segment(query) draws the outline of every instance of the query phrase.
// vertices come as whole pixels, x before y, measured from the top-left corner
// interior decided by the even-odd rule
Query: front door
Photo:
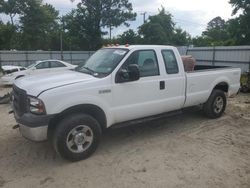
[[[140,79],[137,81],[121,83],[115,83],[112,88],[113,100],[113,104],[112,113],[114,114],[114,118],[115,123],[122,122],[135,119],[160,113],[163,111],[161,103],[161,96],[164,89],[160,90],[160,83],[161,79],[158,61],[155,50],[148,49],[150,50],[139,50],[132,53],[122,66],[121,69],[125,69],[131,64],[136,64],[139,66],[140,74]]]

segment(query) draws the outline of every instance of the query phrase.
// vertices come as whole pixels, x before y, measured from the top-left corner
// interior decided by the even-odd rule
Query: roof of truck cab
[[[161,45],[127,45],[129,46],[123,45],[116,45],[118,46],[113,45],[115,46],[103,47],[106,48],[111,48],[115,49],[113,48],[122,49],[120,48],[125,49],[130,49],[128,50],[137,49],[150,49],[148,48],[153,49],[151,48],[155,49],[160,48],[160,49],[165,48],[171,49],[175,48],[173,46]]]

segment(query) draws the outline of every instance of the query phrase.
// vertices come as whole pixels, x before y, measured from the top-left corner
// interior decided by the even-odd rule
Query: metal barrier
[[[78,64],[86,61],[94,52],[95,51],[64,51],[62,55],[62,56],[60,51],[0,51],[0,65],[12,65],[27,66],[39,60],[54,59],[62,59],[60,58],[63,57],[62,61],[63,60],[72,64]]]
[[[186,53],[186,55],[191,55],[197,60],[197,64],[202,65],[209,65],[228,66],[240,68],[241,68],[242,72],[242,73],[246,72],[250,70],[250,46],[232,46],[228,47],[201,47],[187,48]]]
[[[217,65],[237,67],[241,68],[243,73],[250,70],[250,46],[240,46],[218,47],[189,47],[183,46],[181,47],[177,47],[181,55],[192,55],[197,61],[197,65]],[[0,51],[0,65],[14,65],[27,66],[32,63],[39,60],[52,59],[61,59],[61,51]],[[62,56],[64,61],[74,64],[84,63],[95,51],[64,51]]]

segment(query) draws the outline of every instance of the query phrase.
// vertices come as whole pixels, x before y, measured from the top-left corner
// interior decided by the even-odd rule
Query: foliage
[[[16,28],[11,24],[10,23],[4,24],[1,22],[0,23],[0,49],[11,49],[12,47],[12,41],[13,43],[12,38],[14,37]]]
[[[135,20],[136,14],[132,12],[132,4],[127,1],[129,0],[105,0],[101,1],[97,0],[82,0],[78,5],[76,10],[73,11],[69,14],[64,17],[65,25],[67,29],[70,36],[78,36],[78,38],[72,38],[72,42],[78,40],[80,43],[80,47],[84,49],[95,50],[101,47],[102,43],[102,35],[105,34],[102,30],[102,28],[109,27],[117,27],[123,24],[126,26],[129,26],[128,20],[129,21]]]
[[[139,33],[142,37],[143,39],[143,43],[148,44],[163,44],[182,45],[189,45],[191,36],[185,31],[184,31],[180,28],[176,28],[174,23],[172,19],[172,15],[170,13],[166,12],[164,8],[162,7],[158,14],[154,16],[149,16],[149,21],[144,24],[140,27],[139,28]]]
[[[9,16],[11,21],[11,24],[14,25],[14,18],[16,15],[21,13],[21,0],[10,0],[6,1],[4,0],[0,0],[0,13],[3,13]]]
[[[207,24],[207,28],[202,34],[203,37],[206,38],[206,42],[207,41],[209,46],[216,46],[225,45],[225,42],[230,39],[227,29],[227,25],[225,20],[220,17],[215,17]]]
[[[130,30],[126,31],[122,34],[118,36],[118,39],[120,44],[137,44],[139,41],[139,37],[137,33],[135,33],[132,29],[128,29]]]
[[[231,37],[234,37],[237,45],[245,45],[250,44],[250,4],[250,0],[230,0],[229,2],[234,8],[232,14],[235,15],[240,11],[242,12],[237,18],[229,20],[229,29]]]
[[[143,37],[145,45],[146,44],[169,44],[172,42],[172,38],[174,33],[174,27],[175,25],[173,21],[172,20],[172,16],[170,13],[166,12],[164,8],[162,6],[162,8],[157,15],[149,17],[149,21],[145,23],[140,27],[139,28],[139,34]]]
[[[196,36],[198,37],[194,37],[192,40],[192,44],[197,47],[210,46],[211,45],[209,39],[203,36]]]
[[[42,1],[34,0],[27,0],[24,4],[22,12],[20,18],[21,28],[20,26],[21,34],[21,48],[24,49],[30,50],[35,48],[36,49],[48,49],[48,44],[50,37],[58,26],[56,20],[58,17],[58,11],[56,11],[52,5],[46,4],[42,5]]]
[[[135,31],[130,29],[110,40],[102,37],[107,34],[106,30],[115,28],[124,25],[128,27],[130,22],[136,19],[136,13],[133,12],[132,4],[127,0],[81,0],[77,7],[69,13],[59,18],[59,13],[52,5],[44,3],[44,0],[0,0],[0,13],[7,15],[10,20],[4,23],[0,21],[0,49],[35,50],[60,50],[60,36],[62,36],[63,46],[63,50],[95,50],[99,48],[104,44],[116,43],[121,44],[169,44],[179,46],[192,44],[196,46],[233,45],[250,45],[250,0],[230,0],[229,2],[233,7],[232,14],[237,16],[226,21],[220,17],[216,17],[209,22],[206,29],[202,33],[202,35],[193,38],[185,31],[175,25],[172,15],[162,7],[157,15],[149,16],[149,19]]]
[[[191,44],[191,35],[185,31],[184,31],[180,28],[176,28],[174,32],[173,38],[172,40],[172,44],[176,45],[177,46],[189,46],[187,45]]]
[[[234,7],[232,14],[234,15],[238,13],[237,12],[240,10],[243,10],[243,15],[249,14],[250,10],[250,0],[230,0],[229,3],[233,5],[232,6]]]

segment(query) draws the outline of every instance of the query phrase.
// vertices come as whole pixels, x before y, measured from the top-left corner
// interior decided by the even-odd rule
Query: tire
[[[248,87],[244,85],[244,86],[241,87],[241,92],[244,93],[248,93],[249,92],[249,88]]]
[[[101,136],[101,128],[98,122],[92,116],[85,114],[74,114],[67,117],[60,122],[57,126],[54,132],[53,137],[53,146],[55,150],[61,157],[71,161],[77,161],[85,159],[89,157],[94,153],[98,146]]]
[[[209,98],[205,104],[203,105],[203,109],[207,117],[214,119],[217,118],[221,117],[225,110],[227,102],[225,94],[222,90],[218,90],[216,89],[214,90],[213,90]]]

